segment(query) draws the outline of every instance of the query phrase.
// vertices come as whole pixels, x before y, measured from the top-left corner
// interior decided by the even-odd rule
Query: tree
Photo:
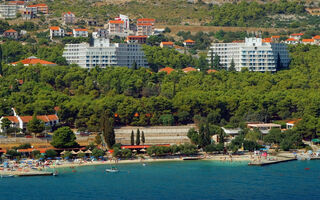
[[[115,136],[113,124],[113,118],[112,120],[110,111],[107,110],[102,117],[101,126],[101,131],[105,140],[108,150],[109,148],[110,150],[115,143]]]
[[[11,122],[8,118],[4,118],[1,120],[1,124],[2,130],[4,130],[7,134],[7,131],[10,127],[12,123]]]
[[[233,58],[232,58],[229,69],[229,71],[236,71],[235,67],[235,63]]]
[[[141,140],[144,146],[145,142],[145,138],[144,131],[142,131]]]
[[[210,53],[210,64],[212,70],[214,67],[214,57],[213,50],[211,50]]]
[[[33,115],[33,118],[28,122],[27,127],[28,132],[37,134],[41,133],[45,130],[45,126],[43,122],[41,120],[37,119],[36,115]]]
[[[93,156],[98,159],[100,157],[104,156],[105,154],[105,152],[103,150],[96,148],[92,150],[92,156]]]
[[[279,70],[283,69],[283,64],[282,64],[280,55],[278,52],[277,57],[276,69]]]
[[[0,76],[3,76],[2,65],[2,46],[0,46]]]
[[[272,128],[269,132],[263,139],[265,143],[270,144],[280,144],[283,139],[283,136],[285,135],[282,134],[280,129],[278,128]]]
[[[219,57],[216,53],[213,61],[214,65],[214,67],[216,70],[220,70],[221,69],[220,56]]]
[[[131,145],[134,145],[134,131],[132,129],[131,136]]]
[[[136,141],[136,145],[140,145],[140,131],[141,130],[137,129]]]
[[[52,158],[57,156],[57,152],[55,150],[51,149],[45,151],[46,157],[51,157]]]
[[[72,130],[71,131],[70,127],[61,127],[54,132],[51,144],[53,146],[56,148],[65,148],[78,147],[79,145],[76,141],[76,137]]]

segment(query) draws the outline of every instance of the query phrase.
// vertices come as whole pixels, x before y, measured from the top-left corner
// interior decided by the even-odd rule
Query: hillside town
[[[257,26],[263,17],[259,18],[253,23],[250,18],[233,19],[230,15],[222,16],[220,12],[232,12],[223,6],[243,8],[263,6],[278,15],[285,13],[292,15],[293,10],[302,15],[301,20],[310,17],[317,17],[316,10],[282,0],[279,10],[268,3],[257,4],[244,2],[232,3],[189,1],[180,2],[182,6],[190,6],[195,14],[200,9],[208,9],[212,19],[200,18],[198,23],[189,16],[182,22],[172,16],[172,21],[165,21],[171,16],[160,16],[156,13],[146,14],[134,14],[117,9],[112,12],[96,9],[96,15],[69,8],[56,8],[62,1],[39,1],[35,0],[15,1],[0,1],[0,173],[0,177],[29,176],[56,176],[59,168],[75,170],[78,166],[110,165],[106,172],[118,172],[117,168],[110,166],[125,163],[133,163],[144,166],[148,163],[162,161],[182,161],[193,160],[229,162],[243,162],[249,166],[264,166],[299,160],[320,160],[319,71],[320,29],[316,27],[299,28],[293,18],[289,26],[283,26],[269,23],[267,27]],[[83,5],[92,2],[93,8],[106,7],[113,9],[119,4],[102,1],[85,1]],[[121,4],[133,6],[145,3],[128,1]],[[222,19],[232,18],[225,25]]]

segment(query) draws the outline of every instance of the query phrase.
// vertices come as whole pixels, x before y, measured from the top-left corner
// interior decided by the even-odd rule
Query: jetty
[[[247,164],[250,166],[263,166],[275,164],[286,162],[294,161],[298,159],[294,158],[291,158],[277,157],[279,159],[275,160],[269,160],[265,159],[257,161],[253,161]]]
[[[13,176],[18,177],[35,176],[53,176],[54,174],[53,172],[43,171],[32,170],[30,171],[0,171],[0,177],[5,176]]]

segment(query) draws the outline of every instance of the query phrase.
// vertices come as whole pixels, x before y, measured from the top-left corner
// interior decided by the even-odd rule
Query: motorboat
[[[120,171],[115,167],[113,167],[109,169],[106,169],[106,172],[111,173],[116,173]]]

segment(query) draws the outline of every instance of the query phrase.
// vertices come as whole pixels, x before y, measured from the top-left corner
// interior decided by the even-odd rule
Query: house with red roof
[[[190,39],[188,39],[183,42],[184,46],[190,48],[194,46],[195,45],[195,41]]]
[[[278,35],[273,35],[275,36],[271,36],[272,43],[279,43],[280,41],[280,36]]]
[[[168,48],[173,48],[174,47],[174,43],[170,41],[166,42],[161,42],[160,45],[161,48],[167,47]]]
[[[288,38],[286,41],[285,39],[285,43],[288,44],[294,45],[299,43],[299,40],[292,38]]]
[[[291,129],[302,119],[295,119],[287,121],[286,125],[286,129]]]
[[[24,65],[24,66],[28,66],[33,65],[40,64],[44,66],[56,66],[57,64],[47,61],[39,59],[33,56],[31,57],[30,57],[26,59],[19,61],[11,63],[11,65],[15,66],[19,64],[20,63]]]
[[[41,4],[36,4],[27,6],[27,10],[29,7],[30,11],[31,11],[35,14],[41,13],[44,14],[48,14],[49,12],[48,6],[45,4],[43,4],[39,3]]]
[[[313,45],[315,44],[315,40],[313,39],[303,39],[300,41],[304,44],[308,44]]]
[[[296,39],[296,40],[300,41],[302,37],[304,34],[305,33],[294,33],[290,35],[290,38]]]
[[[320,43],[320,35],[317,35],[313,37],[315,44],[319,45]]]
[[[181,70],[185,73],[196,71],[198,71],[198,70],[192,67],[187,67]]]
[[[129,43],[145,44],[147,43],[147,40],[148,36],[127,36],[126,42]]]
[[[86,29],[79,28],[77,29],[73,29],[73,37],[88,37],[88,30]]]
[[[64,24],[73,24],[77,21],[76,20],[75,14],[69,11],[62,14]]]
[[[170,67],[166,67],[161,69],[160,68],[159,72],[167,72],[165,73],[169,74],[174,71],[174,69]]]
[[[63,29],[58,26],[53,26],[49,28],[50,33],[50,37],[51,39],[55,37],[63,37],[65,36],[65,32],[64,29]]]
[[[12,108],[13,114],[13,116],[3,116],[0,118],[0,122],[5,118],[9,119],[9,120],[11,123],[10,127],[18,128],[21,130],[26,130],[28,122],[32,120],[33,116],[19,116],[14,108]],[[48,127],[52,127],[58,125],[59,123],[59,118],[56,113],[55,114],[49,115],[37,115],[36,118],[40,120],[44,123],[44,125]],[[4,130],[5,129],[1,126],[1,122],[0,125],[0,131],[3,132]]]
[[[120,37],[124,37],[128,35],[128,32],[127,31],[125,22],[121,20],[110,20],[108,24],[108,27],[109,35],[116,35]]]
[[[154,31],[154,25],[151,23],[137,23],[137,35],[146,35],[148,36],[153,35]]]
[[[18,32],[13,29],[8,29],[10,30],[6,30],[3,34],[4,37],[12,39],[18,39],[19,34],[18,33]]]

